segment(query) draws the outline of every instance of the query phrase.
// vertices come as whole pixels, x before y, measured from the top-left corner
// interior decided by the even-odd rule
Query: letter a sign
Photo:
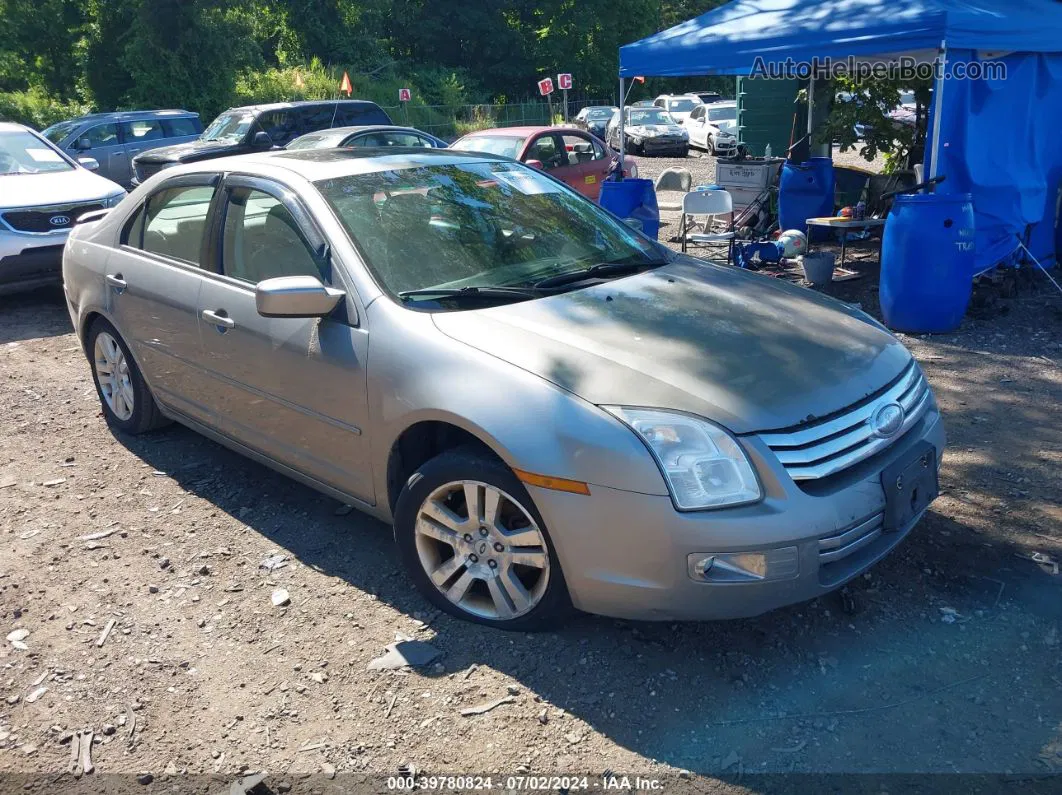
[[[399,88],[399,102],[407,102],[411,101],[411,90],[408,88]]]
[[[547,96],[554,91],[554,87],[552,78],[546,78],[539,81],[538,84],[540,95]]]

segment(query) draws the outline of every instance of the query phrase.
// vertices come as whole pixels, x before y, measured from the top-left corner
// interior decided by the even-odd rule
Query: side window
[[[567,164],[568,160],[564,151],[558,146],[556,137],[552,135],[542,135],[535,140],[529,148],[524,160],[537,160],[541,162],[545,170],[550,170]]]
[[[388,145],[383,136],[378,133],[371,133],[358,136],[347,143],[345,146],[352,147],[380,147]]]
[[[143,236],[145,213],[145,205],[141,205],[132,217],[127,222],[123,230],[121,238],[121,244],[139,248],[143,248]]]
[[[690,118],[694,120],[700,119],[704,113],[704,106],[697,106],[692,112]]]
[[[314,132],[330,128],[336,108],[332,103],[299,107],[298,112],[301,133]]]
[[[590,140],[577,135],[567,134],[562,137],[568,165],[577,165],[598,159],[595,153],[594,146]]]
[[[666,100],[662,99],[663,98],[659,98],[654,101],[654,106],[662,108],[666,108]]]
[[[118,126],[115,124],[103,124],[92,127],[78,136],[77,141],[87,140],[91,148],[111,146],[115,146],[119,143],[118,134]]]
[[[280,147],[285,145],[297,136],[299,132],[295,114],[292,110],[286,109],[266,112],[260,115],[257,120],[259,127],[268,134],[274,146]]]
[[[265,279],[283,276],[312,275],[328,283],[330,279],[327,263],[310,248],[291,214],[278,199],[262,191],[246,188],[235,188],[229,191],[225,212],[222,261],[222,270],[225,275],[253,284]]]
[[[213,186],[194,185],[164,189],[148,198],[142,224],[142,241],[139,247],[148,252],[176,259],[199,266],[201,248],[211,201],[215,190]],[[128,229],[129,234],[128,245],[137,246],[133,236],[139,222],[135,221]]]
[[[186,117],[184,118],[178,118],[166,119],[162,121],[163,127],[166,137],[179,137],[198,136],[201,131],[200,126],[194,118]]]
[[[157,120],[136,120],[138,121],[122,122],[122,130],[125,143],[130,144],[135,144],[152,140],[164,139],[165,135],[161,123]]]
[[[585,108],[581,110],[576,116],[574,121],[585,121],[588,116],[588,112]]]
[[[604,147],[596,141],[592,142],[594,153],[594,160],[601,160],[605,159],[608,155]]]
[[[372,103],[352,102],[339,101],[336,111],[333,127],[353,126],[375,124],[390,124],[391,122],[379,107]]]
[[[412,147],[429,147],[432,145],[427,140],[413,133],[397,132],[385,132],[380,135],[384,141],[384,145],[389,146]]]

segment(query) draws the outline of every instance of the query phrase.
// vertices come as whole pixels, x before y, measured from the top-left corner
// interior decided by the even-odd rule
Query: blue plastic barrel
[[[784,163],[781,172],[778,202],[779,226],[782,231],[791,230],[807,231],[806,221],[810,218],[833,216],[835,183],[832,159],[826,157],[811,158],[804,163],[798,164],[788,161]],[[812,228],[808,237],[813,240],[827,239],[831,233],[827,229]]]
[[[913,332],[949,332],[959,327],[970,299],[975,263],[975,221],[971,194],[917,194],[897,196],[886,221],[882,244],[879,296],[884,320],[891,329]]]
[[[654,239],[658,238],[660,219],[655,189],[652,180],[628,178],[621,181],[607,180],[601,183],[599,202],[600,206],[622,219],[634,219],[638,221],[643,232]]]

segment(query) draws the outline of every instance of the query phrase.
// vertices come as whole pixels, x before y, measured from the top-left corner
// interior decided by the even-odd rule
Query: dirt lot
[[[768,773],[996,773],[1028,791],[1048,791],[1062,768],[1062,576],[1049,560],[1062,561],[1062,298],[1032,276],[1008,297],[994,289],[954,335],[903,338],[923,364],[945,413],[951,444],[942,469],[943,494],[907,542],[849,592],[741,622],[690,625],[638,624],[583,617],[556,634],[514,635],[480,629],[432,612],[399,570],[388,529],[177,426],[136,440],[115,436],[106,426],[58,290],[0,299],[0,617],[9,640],[0,641],[0,771],[50,775],[24,781],[43,792],[69,783],[70,732],[92,730],[93,782],[108,774],[152,773],[152,789],[216,791],[240,772],[266,771],[274,792],[356,772],[395,773],[403,763],[430,773],[625,773],[664,777],[690,771],[712,791],[767,791]],[[369,671],[367,665],[400,635],[428,641],[442,655],[420,670]],[[874,254],[856,251],[863,279],[831,287],[838,296],[876,312]],[[460,710],[505,697],[509,700],[482,715],[462,716]],[[286,588],[291,604],[274,608],[270,595]],[[269,572],[261,563],[284,555],[284,566]],[[642,162],[645,174],[666,165]]]

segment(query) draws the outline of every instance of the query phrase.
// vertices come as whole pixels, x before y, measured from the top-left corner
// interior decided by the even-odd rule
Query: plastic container
[[[824,286],[832,282],[835,264],[835,254],[831,252],[818,252],[803,255],[799,259],[806,279],[812,286]]]
[[[812,158],[801,165],[788,161],[782,165],[778,200],[779,224],[780,229],[792,229],[807,230],[807,218],[828,217],[834,215],[834,179],[833,164],[831,158]],[[830,238],[829,230],[812,228],[808,239],[821,241]]]
[[[601,190],[598,202],[600,206],[622,219],[635,219],[640,222],[643,233],[654,239],[658,238],[660,218],[655,189],[652,180],[628,178],[621,181],[607,180],[601,183]]]
[[[970,299],[975,265],[975,222],[971,194],[917,194],[897,196],[887,219],[883,236],[879,293],[881,308],[886,325],[897,330],[912,332],[949,332],[960,325]]]

